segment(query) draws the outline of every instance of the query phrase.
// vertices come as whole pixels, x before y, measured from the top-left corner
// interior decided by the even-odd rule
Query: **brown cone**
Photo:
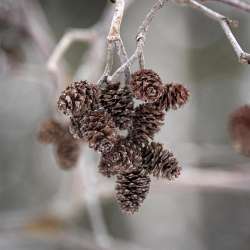
[[[83,114],[88,110],[92,110],[95,109],[98,104],[98,100],[99,94],[98,88],[94,85],[90,84],[86,81],[81,81],[79,82],[75,82],[69,86],[64,90],[59,98],[58,103],[58,107],[59,111],[60,111],[66,115],[71,116],[79,116]]]
[[[135,172],[119,174],[117,175],[116,188],[116,198],[123,212],[134,214],[139,209],[149,191],[150,185],[150,178],[146,175],[143,174],[139,171],[133,171]]]
[[[113,176],[117,174],[117,172],[115,168],[114,169],[111,163],[110,164],[110,159],[106,156],[104,156],[102,155],[98,166],[99,172],[100,173],[104,176],[109,177]]]
[[[80,153],[80,147],[79,142],[71,137],[65,136],[56,146],[56,155],[57,161],[60,167],[65,170],[68,170],[74,167],[77,163]]]
[[[130,126],[131,126],[134,106],[133,97],[130,90],[126,87],[119,89],[120,85],[120,83],[110,84],[112,83],[107,83],[102,87],[101,92],[100,99],[100,103],[103,108],[110,113],[116,126],[121,129],[126,129]]]
[[[163,148],[163,145],[159,143],[151,142],[144,150],[142,157],[143,157],[143,166],[144,172],[148,174],[152,174],[154,176],[159,178],[160,177],[167,178],[170,180],[177,178],[180,174],[181,169],[178,165],[178,163],[176,159],[171,152]]]
[[[132,76],[132,78],[130,82],[130,87],[132,92],[136,98],[149,103],[157,101],[162,95],[163,93],[163,85],[161,80],[158,74],[151,70],[145,69],[135,72]]]
[[[70,131],[75,138],[79,138],[86,139],[88,142],[90,147],[100,152],[105,153],[111,150],[118,138],[118,135],[114,124],[112,119],[108,113],[104,110],[98,109],[100,110],[86,112],[82,117],[76,117],[71,118],[71,122]]]
[[[129,135],[134,141],[139,140],[146,141],[149,139],[153,139],[155,134],[159,132],[160,128],[164,123],[163,124],[164,118],[165,113],[161,110],[156,109],[154,105],[152,104],[140,104],[135,110],[133,120],[133,124],[129,131]]]
[[[42,143],[47,144],[56,143],[59,139],[60,141],[61,136],[63,136],[66,130],[66,128],[61,124],[55,120],[53,119],[48,119],[48,120],[42,123],[38,132],[38,140]]]
[[[244,105],[239,108],[231,114],[229,122],[229,130],[233,143],[235,150],[247,156],[250,156],[250,106],[248,105]]]
[[[164,93],[160,98],[155,104],[158,109],[164,109],[167,111],[170,109],[176,109],[183,106],[188,100],[189,96],[189,91],[181,84],[176,83],[172,83],[164,86]]]
[[[142,161],[141,154],[139,150],[133,142],[128,140],[127,138],[121,138],[115,145],[112,149],[111,151],[106,154],[103,154],[101,161],[100,170],[101,173],[109,172],[113,174],[115,174],[125,172],[131,172],[140,169]],[[104,170],[105,167],[108,170]]]

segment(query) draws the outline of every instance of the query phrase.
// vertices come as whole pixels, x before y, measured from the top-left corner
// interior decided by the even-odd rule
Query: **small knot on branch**
[[[137,42],[142,41],[144,42],[145,40],[145,35],[141,32],[137,34],[136,39]]]
[[[250,64],[250,54],[243,54],[243,52],[240,56],[239,62],[243,64]]]
[[[239,26],[239,21],[237,20],[230,19],[226,17],[224,17],[223,20],[225,20],[226,23],[232,28],[238,28]]]
[[[238,28],[239,26],[239,21],[237,20],[228,20],[230,27],[234,28]]]

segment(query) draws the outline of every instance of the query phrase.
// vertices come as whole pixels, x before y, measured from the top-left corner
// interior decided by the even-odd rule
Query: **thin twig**
[[[121,64],[122,64],[126,63],[128,59],[128,55],[124,45],[122,39],[118,39],[115,43],[118,54],[119,55]],[[131,72],[130,67],[126,67],[125,70],[125,84],[128,84],[130,80]]]
[[[143,51],[142,53],[140,53],[138,57],[140,69],[144,69],[145,67],[145,59]]]
[[[113,75],[109,78],[110,81],[114,81],[115,80],[119,77],[121,73],[123,73],[126,67],[130,67],[140,55],[141,56],[143,56],[143,50],[145,43],[146,39],[146,35],[149,29],[151,23],[153,19],[156,15],[158,10],[160,10],[168,0],[158,0],[154,5],[150,11],[147,15],[142,24],[139,28],[137,36],[137,46],[135,51],[133,55],[128,59],[126,63],[124,63],[121,67],[117,69]],[[140,61],[143,62],[142,57]]]
[[[28,29],[31,36],[34,41],[38,46],[46,59],[50,54],[54,46],[55,42],[53,35],[42,8],[37,0],[24,0],[20,1],[17,1],[17,4],[19,4],[25,16],[25,20],[24,22]]]
[[[119,39],[120,35],[120,29],[123,17],[125,7],[125,3],[124,0],[116,0],[116,5],[114,14],[110,29],[107,39],[109,40],[107,41],[114,41],[118,39]]]
[[[115,2],[115,9],[109,32],[107,38],[107,57],[105,69],[103,74],[98,83],[100,83],[110,75],[112,69],[113,63],[114,50],[115,40],[116,42],[119,38],[120,40],[120,28],[123,17],[124,12],[125,4],[124,0],[118,0],[116,1]]]
[[[240,63],[250,64],[250,54],[244,51],[243,50],[237,41],[231,30],[230,26],[234,26],[235,22],[220,14],[216,12],[201,4],[194,0],[187,0],[188,5],[195,9],[197,9],[210,18],[220,23],[221,26],[223,30],[231,44],[238,58]]]
[[[168,183],[169,185],[180,188],[184,189],[191,188],[195,188],[199,190],[219,190],[224,191],[228,190],[232,191],[249,192],[250,188],[249,184],[250,180],[250,172],[246,169],[222,170],[224,169],[205,169],[194,167],[189,168],[191,169],[186,169],[180,177],[176,181]],[[163,182],[159,182],[152,185],[154,191],[164,192],[164,191],[167,186],[165,181]]]
[[[114,51],[114,46],[116,46],[118,54],[119,57],[122,64],[126,62],[128,59],[127,53],[120,35],[120,29],[124,13],[125,7],[125,1],[123,0],[116,0],[115,3],[116,5],[114,14],[109,33],[107,37],[107,60],[105,69],[103,74],[98,83],[100,83],[110,75],[111,73],[113,61]],[[128,66],[124,68],[125,76],[125,80],[127,84],[128,82],[131,74],[129,65]]]
[[[201,2],[211,1],[218,2],[220,3],[229,5],[238,9],[241,10],[248,12],[250,12],[250,4],[240,0],[202,0]]]
[[[107,50],[106,61],[106,65],[103,73],[101,77],[98,81],[97,84],[99,84],[103,82],[103,81],[107,79],[107,78],[110,74],[113,66],[114,56],[113,58],[114,50],[114,46],[113,42],[108,42],[107,48],[106,52]]]

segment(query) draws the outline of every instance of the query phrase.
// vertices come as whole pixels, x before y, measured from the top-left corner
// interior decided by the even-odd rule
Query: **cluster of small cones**
[[[68,126],[62,124],[54,119],[51,118],[46,121],[42,123],[38,134],[38,139],[41,143],[46,144],[51,144],[54,146],[56,159],[60,167],[65,170],[68,170],[75,166],[79,157],[80,151],[80,145],[79,141],[75,140],[69,132]]]
[[[105,82],[100,85],[91,84],[86,81],[76,82],[67,87],[62,93],[58,101],[58,110],[69,117],[71,122],[69,130],[73,137],[88,142],[89,147],[100,153],[101,157],[98,168],[100,173],[107,177],[116,176],[116,198],[121,208],[124,212],[133,213],[137,211],[144,200],[149,190],[150,184],[150,176],[161,177],[171,180],[179,176],[181,169],[172,153],[165,149],[162,144],[153,141],[155,135],[163,124],[165,113],[170,109],[176,109],[184,105],[188,101],[189,93],[183,85],[175,83],[164,84],[158,74],[151,70],[142,69],[136,72],[132,75],[129,86],[122,86],[121,83],[115,83]],[[133,99],[138,99],[142,101],[137,107]],[[127,130],[127,136],[121,135],[121,130]]]
[[[229,130],[233,144],[234,149],[238,152],[246,156],[250,157],[250,105],[243,105],[235,110],[230,116],[229,125]]]

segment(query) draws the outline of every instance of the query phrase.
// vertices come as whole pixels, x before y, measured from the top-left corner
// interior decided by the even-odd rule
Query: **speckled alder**
[[[153,69],[145,69],[145,64],[143,51],[149,26],[156,14],[164,5],[168,1],[164,0],[157,0],[139,28],[136,40],[137,44],[135,53],[129,58],[120,35],[120,28],[125,8],[125,0],[116,0],[114,13],[109,33],[107,37],[107,56],[105,69],[100,79],[95,83],[86,80],[74,82],[64,89],[57,100],[58,110],[67,117],[68,123],[63,125],[53,118],[42,124],[39,134],[39,138],[41,142],[54,145],[58,165],[63,169],[69,169],[77,165],[81,143],[87,143],[89,147],[100,154],[100,161],[98,165],[98,172],[107,177],[114,177],[116,181],[115,193],[117,201],[123,211],[132,214],[137,211],[149,192],[151,177],[162,178],[173,180],[180,175],[181,168],[173,154],[160,143],[154,141],[155,134],[159,132],[164,123],[164,119],[167,111],[176,109],[183,106],[188,100],[189,92],[182,84],[171,82],[164,83],[159,75]],[[56,65],[66,47],[64,43],[68,39],[67,35],[54,51],[47,65],[51,70],[56,69]],[[95,31],[78,31],[69,34],[91,41],[96,37]],[[121,65],[114,72],[112,63],[115,52],[119,56]],[[130,67],[138,59],[140,69],[132,73]],[[124,73],[124,80],[116,80]]]
[[[136,38],[136,49],[129,58],[124,46],[120,32],[124,11],[136,0],[109,0],[115,4],[114,12],[108,11],[99,22],[89,29],[72,29],[66,32],[55,48],[47,63],[48,70],[55,76],[58,88],[64,84],[60,64],[61,59],[72,43],[79,41],[91,44],[90,53],[83,71],[92,78],[101,73],[99,69],[103,66],[103,58],[106,51],[106,67],[100,79],[94,84],[87,81],[75,82],[64,90],[58,101],[58,109],[70,119],[70,125],[65,127],[71,132],[71,142],[77,142],[77,147],[87,142],[89,146],[101,154],[99,166],[99,172],[107,177],[116,176],[116,198],[123,211],[133,213],[138,210],[149,190],[151,176],[166,178],[171,180],[179,176],[181,170],[174,155],[160,143],[154,141],[154,136],[164,123],[164,115],[171,109],[176,110],[187,102],[189,95],[188,90],[181,84],[170,82],[163,84],[159,75],[150,69],[145,69],[144,50],[148,30],[152,21],[160,9],[170,0],[157,0],[147,14],[138,30]],[[205,4],[195,0],[186,1],[170,1],[181,6],[186,6],[202,13],[219,24],[231,45],[240,63],[250,64],[250,54],[243,50],[234,35],[232,30],[239,23],[205,6]],[[240,0],[232,0],[222,1],[218,2],[232,6],[240,10],[250,12],[250,5]],[[57,147],[59,142],[50,138],[56,131],[51,131],[45,125],[40,132],[45,134],[41,137],[44,143],[52,143]],[[79,155],[70,149],[61,151],[60,156],[71,158],[70,167],[74,166]],[[240,125],[248,126],[246,117],[240,120],[234,127],[232,131],[237,141],[241,141],[243,137],[237,132]],[[113,71],[113,59],[115,52],[119,58],[121,65]],[[132,74],[130,68],[138,60],[141,69]],[[112,14],[113,16],[109,33],[105,41],[106,32],[104,32]],[[124,83],[116,80],[124,73]],[[135,106],[134,99],[139,99],[141,104]],[[126,129],[128,135],[119,132]],[[106,41],[107,51],[103,50]],[[89,72],[85,69],[95,69]],[[95,52],[100,48],[101,53]]]
[[[188,100],[189,94],[188,90],[181,84],[164,84],[158,74],[151,70],[142,69],[132,74],[131,79],[128,86],[123,86],[120,82],[116,83],[104,81],[99,85],[88,83],[87,81],[75,82],[64,90],[58,100],[58,109],[70,118],[70,131],[73,137],[87,142],[91,148],[101,154],[100,162],[98,167],[100,173],[107,177],[116,176],[116,198],[122,210],[126,212],[132,213],[136,212],[146,197],[149,190],[151,176],[166,178],[172,180],[179,176],[181,169],[172,153],[165,149],[162,144],[154,142],[154,135],[158,132],[163,124],[165,115],[168,110],[183,106]],[[138,99],[143,102],[136,106],[133,99]],[[127,136],[123,136],[120,132],[127,129]]]

